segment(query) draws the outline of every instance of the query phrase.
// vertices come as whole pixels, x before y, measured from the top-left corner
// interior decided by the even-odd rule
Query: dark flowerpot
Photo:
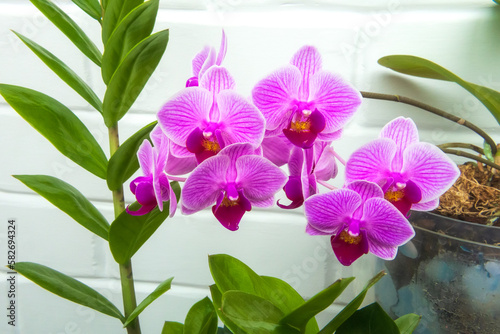
[[[456,333],[467,334],[485,334],[500,333],[500,228],[470,223],[425,212],[411,212],[410,219],[417,233],[410,243],[401,247],[395,261],[380,261],[380,265],[385,267],[388,275],[377,284],[375,292],[377,300],[389,314],[395,317],[412,312],[423,316],[421,323],[415,333],[438,334]]]

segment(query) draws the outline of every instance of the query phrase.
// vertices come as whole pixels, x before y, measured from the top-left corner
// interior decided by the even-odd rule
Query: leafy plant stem
[[[391,101],[395,102],[399,102],[411,105],[452,121],[468,128],[475,132],[482,137],[491,147],[493,155],[495,155],[497,150],[496,144],[494,140],[486,133],[481,129],[472,123],[461,118],[434,107],[413,99],[402,96],[396,95],[368,92],[360,91],[363,98],[375,99]]]
[[[122,295],[124,307],[125,318],[128,318],[131,313],[136,309],[137,305],[134,283],[133,276],[132,265],[130,259],[128,261],[120,265],[120,275],[122,290]],[[124,211],[125,207],[124,202],[123,185],[117,190],[113,191],[113,199],[115,218],[119,216]],[[109,136],[110,152],[111,156],[118,150],[119,146],[118,124],[116,123],[108,129]],[[141,332],[138,316],[126,327],[128,334],[140,334]]]

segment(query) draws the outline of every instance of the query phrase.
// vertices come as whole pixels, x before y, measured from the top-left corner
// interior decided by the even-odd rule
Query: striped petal
[[[304,46],[295,53],[290,62],[293,65],[297,67],[300,71],[302,75],[302,80],[299,91],[299,100],[308,101],[309,97],[309,87],[311,79],[314,74],[321,70],[322,64],[321,56],[315,47],[309,46]]]
[[[387,138],[391,139],[396,143],[397,147],[397,151],[392,163],[392,170],[398,172],[401,170],[403,162],[403,153],[404,149],[414,143],[419,143],[419,136],[417,128],[415,124],[411,118],[398,117],[392,121],[385,125],[380,134],[380,138]]]

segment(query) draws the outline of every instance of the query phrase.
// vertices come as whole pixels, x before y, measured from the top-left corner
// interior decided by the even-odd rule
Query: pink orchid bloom
[[[322,61],[319,53],[313,46],[304,46],[293,56],[289,65],[278,70],[262,80],[254,88],[252,94],[254,103],[263,114],[266,120],[266,136],[274,136],[282,133],[295,145],[302,148],[308,148],[312,147],[316,139],[330,141],[339,135],[335,133],[340,130],[352,116],[361,102],[361,94],[336,75],[322,70]]]
[[[430,143],[420,142],[416,125],[410,118],[399,117],[387,124],[382,130],[379,138],[363,146],[352,154],[346,165],[346,182],[352,182],[356,180],[365,180],[377,183],[381,186],[385,194],[385,198],[392,203],[405,215],[412,209],[419,211],[429,211],[435,209],[439,203],[439,197],[452,186],[460,174],[459,170],[455,163],[438,148]]]
[[[142,206],[138,211],[132,211],[126,208],[127,213],[134,215],[142,215],[150,213],[157,205],[160,211],[163,211],[163,202],[170,201],[170,217],[174,216],[177,206],[176,196],[171,187],[165,171],[168,153],[168,141],[159,136],[153,136],[154,148],[146,138],[142,143],[137,153],[139,162],[143,175],[136,178],[131,182],[130,187],[131,191],[135,195],[137,200]]]
[[[225,68],[214,65],[207,70],[201,79],[199,87],[190,87],[184,89],[166,103],[158,113],[158,121],[164,133],[174,144],[185,148],[196,156],[199,163],[208,158],[215,155],[226,146],[235,143],[249,142],[257,147],[263,141],[265,121],[262,115],[255,106],[232,90],[234,86],[234,80]]]
[[[252,206],[261,207],[270,207],[274,202],[274,194],[281,189],[286,181],[286,176],[279,168],[263,157],[254,154],[256,147],[247,143],[238,143],[225,147],[219,154],[204,161],[196,168],[188,178],[182,190],[182,211],[186,214],[191,214],[213,205],[212,212],[222,225],[228,229],[234,231],[238,229],[240,221],[245,212],[250,211]]]
[[[220,66],[225,57],[227,49],[227,39],[223,30],[222,32],[222,38],[220,48],[218,54],[216,52],[214,47],[205,46],[194,58],[192,61],[193,77],[189,78],[186,83],[186,87],[191,87],[199,85],[199,80],[207,70],[211,67],[215,65]]]
[[[337,189],[327,193],[314,195],[305,200],[305,213],[308,223],[306,230],[310,235],[332,235],[331,240],[332,249],[341,264],[348,266],[364,254],[371,253],[383,259],[388,260],[394,259],[397,253],[397,248],[410,240],[414,235],[414,230],[403,214],[387,201],[385,200],[383,191],[377,184],[366,181],[356,181],[349,184],[344,188]]]
[[[277,205],[284,209],[293,209],[301,206],[307,198],[317,193],[317,181],[327,181],[336,177],[338,170],[335,161],[334,149],[330,146],[331,142],[325,142],[317,141],[311,149],[302,149],[296,146],[292,148],[288,164],[290,177],[284,187],[285,194],[292,203],[286,206],[278,202]]]

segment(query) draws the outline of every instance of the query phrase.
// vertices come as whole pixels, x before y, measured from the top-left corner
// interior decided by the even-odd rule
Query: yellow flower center
[[[390,202],[396,202],[401,200],[404,196],[404,190],[398,190],[396,191],[388,191],[384,194],[384,198]]]
[[[346,230],[343,230],[340,234],[340,240],[346,243],[353,245],[357,245],[361,242],[362,238],[362,235],[360,234],[357,236],[353,236],[349,234]]]
[[[311,122],[309,121],[296,121],[291,123],[291,130],[298,132],[309,130],[310,130],[311,124]]]
[[[221,205],[225,206],[226,207],[230,207],[237,206],[238,204],[238,199],[237,199],[233,201],[227,198],[227,196],[225,196],[222,201]]]
[[[202,145],[205,149],[209,151],[216,152],[216,153],[220,151],[220,146],[217,142],[205,139],[205,140],[202,141]]]

